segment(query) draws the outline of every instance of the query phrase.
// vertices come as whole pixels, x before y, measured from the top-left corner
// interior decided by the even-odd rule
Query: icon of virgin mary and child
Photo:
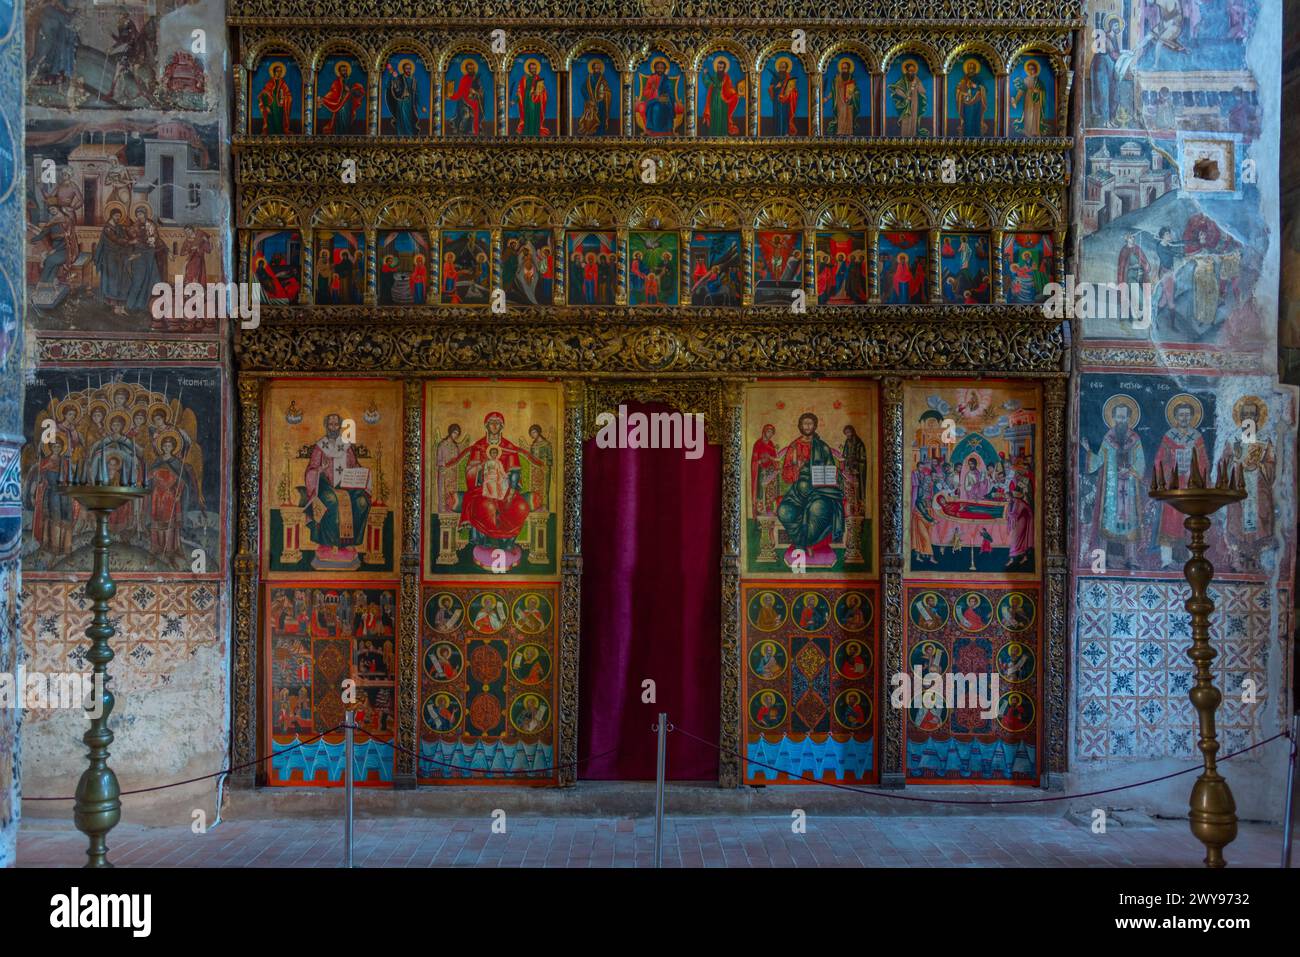
[[[455,468],[463,459],[465,472],[465,490],[461,501],[460,522],[462,527],[468,526],[475,563],[487,571],[509,570],[519,563],[523,553],[516,540],[533,510],[542,507],[546,500],[545,491],[549,476],[542,461],[504,437],[504,416],[498,412],[489,412],[484,419],[485,434],[462,451],[449,465]],[[532,480],[524,486],[525,465]]]

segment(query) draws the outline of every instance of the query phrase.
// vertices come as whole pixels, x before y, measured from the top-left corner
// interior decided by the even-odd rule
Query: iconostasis
[[[1081,24],[1077,2],[1041,2],[1012,22],[992,3],[924,2],[885,20],[809,4],[807,21],[711,2],[547,3],[523,20],[510,4],[464,11],[248,1],[230,5],[236,59],[236,251],[241,278],[260,284],[262,318],[235,334],[240,413],[235,673],[237,757],[276,750],[265,782],[294,786],[342,781],[339,683],[352,678],[360,720],[356,773],[371,786],[459,784],[568,785],[576,780],[584,437],[613,394],[704,410],[723,454],[720,783],[1036,783],[1065,764],[1063,460],[1066,332],[1041,306],[1065,273],[1072,34]],[[999,674],[1001,693],[991,710],[891,706],[889,677],[918,665],[943,672]]]

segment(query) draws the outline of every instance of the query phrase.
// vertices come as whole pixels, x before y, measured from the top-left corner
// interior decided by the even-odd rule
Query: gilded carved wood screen
[[[709,439],[724,449],[721,784],[830,780],[1038,783],[1066,765],[1064,477],[1066,333],[1040,304],[1065,273],[1075,31],[1082,26],[1077,1],[720,4],[716,0],[551,2],[522,19],[513,5],[234,0],[236,239],[240,276],[262,291],[260,324],[236,332],[241,422],[235,664],[235,762],[277,750],[262,782],[290,785],[338,780],[335,734],[287,751],[339,723],[336,683],[353,676],[367,733],[357,772],[372,785],[486,781],[568,785],[576,780],[583,442],[597,414],[632,396],[705,413]],[[999,672],[1005,689],[997,717],[889,704],[889,676],[913,668]],[[805,495],[794,487],[821,455],[835,482]]]

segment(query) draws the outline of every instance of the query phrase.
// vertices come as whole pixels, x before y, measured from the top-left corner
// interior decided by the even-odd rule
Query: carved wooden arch
[[[631,229],[670,230],[680,228],[687,220],[677,206],[669,200],[656,196],[649,196],[634,202],[627,218],[627,225]]]
[[[416,198],[406,195],[396,195],[378,210],[374,220],[376,228],[421,229],[428,230],[433,218],[426,204]]]
[[[578,229],[617,229],[623,218],[614,204],[601,196],[588,194],[575,198],[564,216],[564,224],[567,228]]]
[[[586,54],[596,52],[602,53],[610,57],[621,76],[627,74],[631,68],[631,57],[622,49],[606,38],[589,36],[582,39],[573,45],[564,56],[564,69],[571,73],[574,65],[580,57]]]
[[[616,413],[619,405],[631,401],[642,403],[661,402],[684,414],[703,413],[706,442],[715,445],[721,444],[724,438],[719,427],[724,420],[723,411],[725,380],[713,378],[667,379],[588,379],[585,384],[584,440],[594,438],[600,429],[602,413]]]
[[[288,55],[295,59],[306,83],[312,57],[307,52],[289,39],[274,37],[268,37],[249,46],[243,53],[241,64],[251,74],[255,72],[261,60],[268,56],[274,55],[273,50],[285,50],[290,51]]]
[[[934,47],[927,43],[915,40],[905,40],[890,46],[882,55],[879,62],[879,71],[882,75],[887,74],[894,60],[904,57],[919,58],[925,61],[936,81],[941,74],[942,57]],[[938,96],[937,88],[934,95]]]
[[[1044,200],[1028,200],[1012,206],[1001,220],[1003,228],[1009,231],[1050,231],[1059,230],[1061,222],[1059,212]]]
[[[985,201],[967,198],[950,203],[943,209],[940,219],[943,229],[972,230],[989,230],[998,218]]]
[[[732,201],[718,198],[711,198],[701,201],[689,214],[689,223],[692,228],[708,230],[739,229],[743,228],[747,219],[742,209]]]
[[[945,57],[942,64],[942,74],[946,76],[950,74],[954,63],[959,59],[973,55],[982,57],[994,75],[1000,78],[1006,74],[1007,68],[1004,59],[992,45],[982,40],[973,39],[963,41],[952,48]]]
[[[936,220],[932,212],[923,204],[907,200],[899,200],[887,205],[881,210],[877,223],[878,229],[893,231],[928,231],[934,228]]]
[[[863,205],[853,200],[837,200],[828,201],[813,214],[812,222],[817,228],[852,231],[861,231],[866,229],[871,219],[871,215]]]
[[[534,34],[527,34],[513,41],[503,57],[503,68],[507,76],[507,85],[509,81],[508,74],[513,70],[515,62],[520,58],[532,54],[546,59],[554,72],[558,75],[566,70],[566,60],[563,54],[550,42]]]
[[[845,54],[855,54],[861,59],[864,65],[871,74],[875,75],[880,59],[880,53],[864,42],[856,40],[844,40],[833,43],[821,53],[816,62],[816,66],[818,74],[825,74],[831,66],[832,61]]]
[[[284,228],[288,229],[297,228],[299,223],[307,221],[309,217],[304,216],[298,206],[289,198],[273,194],[269,194],[262,197],[250,205],[242,222],[236,224],[242,228]]]
[[[363,229],[369,225],[365,214],[357,204],[347,199],[330,197],[322,201],[311,214],[310,225],[314,228]]]
[[[557,225],[559,220],[555,209],[551,203],[539,196],[531,195],[518,197],[510,201],[503,209],[500,220],[503,227],[508,228],[530,227],[535,228],[551,228]]]
[[[806,211],[796,204],[786,201],[774,201],[764,205],[755,211],[752,218],[752,223],[755,229],[783,229],[804,231],[810,227]]]
[[[465,197],[454,197],[439,208],[433,218],[438,228],[489,228],[495,220],[488,207],[479,201]]]
[[[333,37],[324,42],[313,51],[310,70],[309,89],[304,92],[304,131],[310,130],[310,135],[318,135],[316,123],[316,96],[319,85],[319,76],[323,63],[330,56],[345,53],[356,58],[362,69],[367,70],[366,85],[366,131],[369,135],[376,129],[377,79],[371,64],[371,55],[364,47],[352,40]]]
[[[436,69],[437,57],[429,47],[418,40],[407,37],[396,37],[384,44],[377,53],[371,66],[376,76],[381,77],[385,76],[387,62],[390,57],[402,53],[419,57],[430,75],[431,83],[436,83]]]

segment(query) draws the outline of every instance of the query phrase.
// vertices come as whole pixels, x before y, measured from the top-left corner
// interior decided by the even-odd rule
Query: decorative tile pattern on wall
[[[1186,652],[1191,642],[1190,616],[1183,608],[1190,589],[1183,581],[1089,578],[1078,579],[1075,645],[1075,741],[1077,758],[1196,758],[1197,717],[1188,697],[1195,673]],[[1217,581],[1210,589],[1216,608],[1212,616],[1210,638],[1219,654],[1213,663],[1214,683],[1225,695],[1216,720],[1222,755],[1238,750],[1262,739],[1261,722],[1272,695],[1266,684],[1274,602],[1288,608],[1289,593],[1263,583]],[[1256,702],[1243,702],[1246,681],[1254,681]]]
[[[875,583],[847,586],[821,582],[798,588],[784,584],[748,582],[742,592],[745,661],[742,694],[745,715],[746,783],[801,783],[801,778],[868,783],[877,781],[876,741],[879,644],[879,590]]]
[[[172,684],[176,671],[190,660],[222,643],[220,583],[121,582],[111,605],[110,619],[118,631],[112,643],[117,655],[110,668],[113,689],[119,696],[153,690]],[[91,644],[83,632],[92,619],[92,604],[82,583],[27,580],[22,589],[22,632],[28,672],[90,671],[93,665],[85,658]],[[27,712],[27,720],[36,724],[49,714],[36,710]]]

